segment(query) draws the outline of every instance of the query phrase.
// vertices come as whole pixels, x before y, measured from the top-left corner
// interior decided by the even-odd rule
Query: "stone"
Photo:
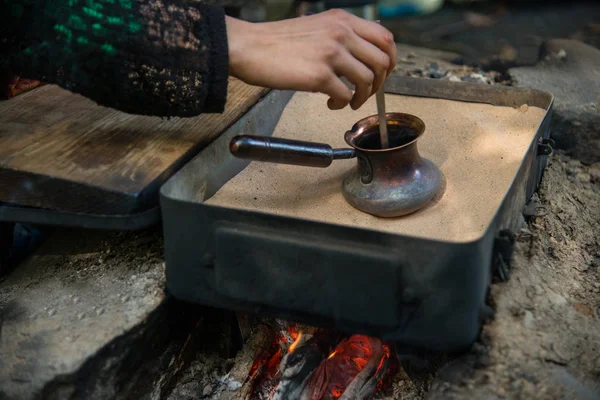
[[[553,372],[551,378],[555,380],[567,390],[563,397],[566,398],[575,398],[583,400],[592,400],[600,398],[600,388],[587,385],[569,372],[567,369],[559,367],[555,367]]]
[[[561,295],[555,292],[551,291],[550,292],[548,298],[553,305],[560,306],[567,304],[567,300]]]
[[[402,44],[397,44],[397,63],[394,72],[399,75],[408,75],[410,71],[421,70],[426,70],[432,63],[438,69],[447,70],[458,67],[451,62],[457,60],[461,57],[455,53],[418,47]]]
[[[545,291],[541,284],[537,284],[536,286],[535,284],[535,291],[536,295],[540,296],[544,294],[545,292]]]
[[[600,162],[600,50],[586,44],[573,40],[557,39],[548,41],[542,44],[538,62],[535,66],[512,68],[508,72],[515,86],[527,88],[534,88],[552,93],[555,97],[554,109],[552,118],[551,137],[556,141],[556,147],[564,150],[567,154],[580,160],[587,165]]]
[[[460,64],[461,57],[455,53],[443,51],[410,46],[405,44],[397,44],[397,63],[393,74],[422,78],[447,80],[455,82],[472,82],[493,85],[507,83],[502,81],[503,77],[499,72],[493,71],[483,71],[479,68]]]
[[[524,313],[523,322],[524,326],[528,329],[532,329],[534,328],[535,320],[532,312],[526,310]]]
[[[590,183],[591,179],[591,178],[590,174],[582,172],[578,174],[577,173],[576,178],[583,183]]]
[[[212,393],[213,389],[211,384],[206,384],[203,390],[203,394],[206,398],[207,397]]]
[[[594,313],[592,309],[588,306],[582,303],[574,303],[573,306],[574,309],[580,313],[588,316],[593,317],[594,315]]]
[[[240,382],[239,382],[232,380],[230,381],[228,381],[227,386],[228,390],[231,391],[236,391],[243,386],[242,385]]]
[[[170,360],[180,357],[188,340],[198,344],[208,340],[198,337],[200,318],[206,318],[205,308],[181,303],[165,295],[162,240],[159,233],[151,230],[138,233],[74,231],[56,233],[31,257],[16,268],[0,284],[0,399],[24,400],[37,398],[70,399],[164,398],[159,395],[171,385],[180,362],[170,365]],[[100,266],[90,254],[104,253],[110,244],[112,256]],[[131,243],[140,236],[150,239],[145,245],[135,246]],[[122,303],[123,296],[135,300]],[[192,355],[197,348],[188,346]],[[219,326],[216,322],[206,321],[210,325]],[[135,280],[128,280],[133,275],[137,276]]]

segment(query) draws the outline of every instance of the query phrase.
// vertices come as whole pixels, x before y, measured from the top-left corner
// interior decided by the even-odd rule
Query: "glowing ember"
[[[295,340],[289,348],[288,352],[291,353],[295,350],[302,337],[302,331],[299,331],[295,339]],[[293,334],[292,337],[294,336]]]
[[[275,378],[278,373],[278,366],[281,359],[281,351],[277,343],[274,343],[269,349],[259,356],[252,367],[248,377],[253,380],[252,391],[252,399],[269,399],[276,387],[278,382]]]
[[[286,348],[288,344],[286,336],[292,336],[290,332],[279,332],[269,347],[264,350],[254,362],[249,373],[249,379],[252,383],[251,398],[253,399],[266,400],[271,398],[279,382],[280,376],[279,365],[282,359],[282,347]]]
[[[278,385],[281,378],[281,374],[279,367],[282,359],[286,352],[290,353],[294,351],[300,342],[302,335],[302,331],[296,331],[296,327],[281,320],[277,320],[276,325],[278,329],[276,337],[269,347],[259,355],[255,361],[249,373],[248,379],[252,382],[251,399],[267,400],[272,397]]]
[[[300,331],[296,332],[296,329],[294,325],[292,324],[288,324],[287,329],[290,334],[290,335],[295,341],[298,337],[298,336],[302,334],[302,331]]]
[[[316,333],[305,337],[302,331],[296,331],[293,326],[278,321],[279,330],[273,343],[255,361],[249,375],[251,387],[250,399],[271,400],[275,394],[278,399],[333,400],[343,398],[368,398],[377,391],[384,389],[385,383],[383,378],[397,372],[393,363],[389,363],[390,349],[378,339],[363,335],[354,335],[340,342],[339,336],[327,330],[320,330]],[[327,348],[337,343],[336,349]]]
[[[384,354],[381,340],[362,335],[354,335],[349,338],[338,345],[335,350],[313,373],[309,379],[307,386],[311,389],[310,400],[323,400],[336,399],[340,397],[348,386],[365,367],[373,354],[376,353]]]

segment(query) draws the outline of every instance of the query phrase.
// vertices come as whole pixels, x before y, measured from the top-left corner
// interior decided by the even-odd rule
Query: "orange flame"
[[[331,393],[334,399],[341,397],[345,389],[338,386],[336,386],[332,389]]]
[[[362,335],[353,335],[337,345],[334,352],[316,368],[309,378],[307,383],[307,387],[311,388],[311,399],[322,399],[329,400],[338,399],[352,381],[365,367],[375,351],[379,352],[383,346],[382,342],[378,339]]]
[[[297,332],[294,326],[290,324],[289,326],[288,324],[288,331],[291,337],[295,340],[297,339],[299,333],[301,333],[301,331],[299,331]]]
[[[383,366],[384,362],[390,357],[390,351],[388,346],[387,345],[383,345],[384,355],[381,359],[376,371],[376,374],[379,373],[379,372]]]
[[[387,377],[395,375],[398,369],[396,357],[391,357],[390,348],[378,339],[362,335],[354,335],[338,343],[334,350],[312,373],[306,386],[310,389],[310,399],[335,400],[340,398],[348,386],[365,367],[375,352],[380,354],[383,349],[383,354],[378,361],[376,376],[382,371],[384,375],[376,385],[376,390],[381,391],[389,387],[390,381]],[[251,399],[264,399],[271,398],[281,379],[279,368],[285,348],[290,343],[290,337],[292,342],[288,349],[288,354],[293,353],[299,348],[303,333],[292,325],[285,328],[287,332],[277,336],[272,343],[255,361],[248,376],[252,380]],[[387,365],[386,360],[390,360],[390,365]],[[386,371],[383,371],[384,363]]]
[[[295,340],[290,346],[288,352],[291,353],[295,350],[299,343],[302,336],[302,331],[298,331],[298,332],[297,336]]]
[[[364,358],[352,358],[352,359],[356,365],[359,371],[361,371],[366,367],[368,360]]]

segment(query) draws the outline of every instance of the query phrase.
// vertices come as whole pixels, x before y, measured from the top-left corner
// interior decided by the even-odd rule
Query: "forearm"
[[[183,0],[109,1],[84,1],[70,0],[27,2],[7,0],[3,6],[14,10],[25,3],[21,13],[11,19],[12,31],[12,43],[7,64],[12,72],[26,77],[60,85],[72,91],[86,96],[102,105],[137,114],[164,116],[193,116],[205,112],[222,112],[225,105],[229,62],[224,12],[220,8]]]

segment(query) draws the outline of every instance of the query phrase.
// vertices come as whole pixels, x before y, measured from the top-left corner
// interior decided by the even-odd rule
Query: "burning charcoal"
[[[387,370],[388,357],[387,357],[383,348],[381,348],[381,351],[373,353],[366,366],[355,378],[346,389],[340,399],[341,400],[346,400],[365,399],[375,394],[379,383],[384,376]]]
[[[300,332],[297,339],[290,348],[288,354],[281,360],[280,369],[282,376],[272,400],[299,400],[306,386],[307,381],[312,372],[319,366],[325,356],[314,338],[307,338],[308,335],[303,335]]]
[[[354,335],[338,345],[333,353],[324,361],[318,367],[309,378],[303,391],[301,399],[319,400],[317,399],[330,400],[340,398],[351,384],[368,365],[368,369],[352,387],[351,392],[357,395],[371,391],[369,384],[373,383],[372,392],[376,390],[379,379],[373,381],[368,378],[378,374],[372,371],[371,366],[374,362],[377,368],[380,364],[385,353],[382,342],[378,339],[362,335]],[[382,368],[384,373],[387,368]],[[349,392],[348,396],[353,395]],[[346,397],[349,399],[354,397]]]
[[[279,382],[281,375],[278,368],[282,358],[280,344],[280,340],[276,339],[267,350],[256,359],[249,374],[249,378],[252,382],[251,399],[269,399],[273,394]]]
[[[254,360],[241,387],[237,387],[232,391],[224,385],[225,393],[235,393],[224,398],[228,400],[307,400],[362,399],[370,397],[376,392],[382,392],[390,383],[389,378],[397,373],[399,366],[397,358],[391,357],[390,348],[379,339],[357,334],[347,338],[335,330],[298,325],[275,320],[271,320],[263,325],[268,335],[262,335],[267,341],[263,343],[262,348],[252,359]],[[293,343],[285,348],[284,344],[288,336],[294,339]]]
[[[249,397],[242,397],[246,399],[267,399],[272,400],[285,378],[291,379],[294,374],[300,376],[305,373],[303,368],[299,364],[300,355],[291,355],[296,351],[300,351],[299,345],[311,337],[310,335],[302,336],[301,329],[311,331],[315,328],[305,327],[298,324],[286,322],[282,320],[271,320],[264,325],[273,335],[272,342],[264,347],[263,351],[255,358],[247,378],[250,387],[248,391]],[[329,336],[314,334],[315,342],[322,359],[328,351],[320,348],[319,340],[324,341]],[[309,355],[305,361],[309,374],[317,365],[308,368],[313,359]],[[290,388],[295,389],[295,379]],[[284,396],[279,398],[289,398],[284,392]],[[285,386],[289,386],[289,382],[284,382]],[[284,386],[283,390],[291,389]],[[337,335],[331,334],[334,339]]]
[[[294,329],[285,321],[277,319],[276,322],[277,323],[282,340],[280,342],[281,348],[285,351],[295,341],[290,331]]]

